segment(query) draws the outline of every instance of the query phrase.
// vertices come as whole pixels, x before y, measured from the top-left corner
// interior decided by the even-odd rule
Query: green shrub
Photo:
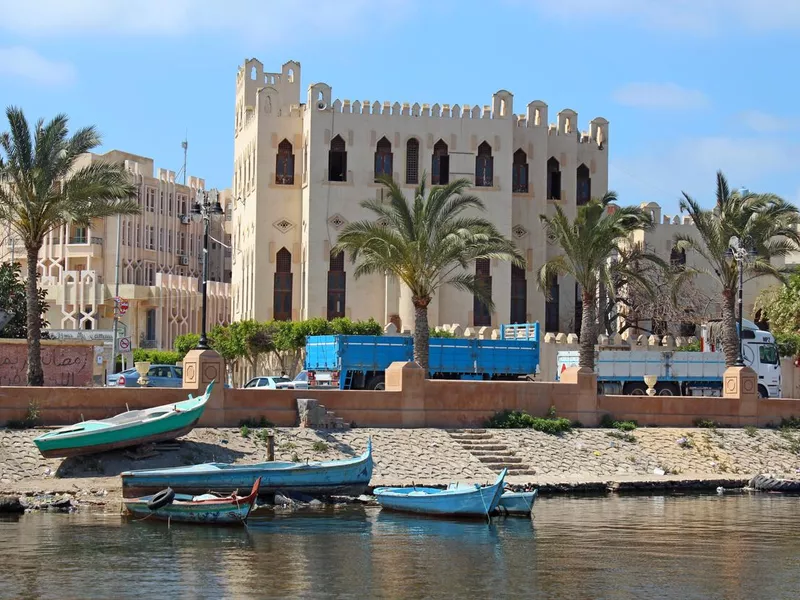
[[[532,429],[550,434],[558,434],[571,431],[572,425],[569,419],[554,417],[534,417],[523,411],[513,411],[507,410],[496,414],[486,421],[486,427],[490,428],[513,429]]]
[[[695,419],[694,422],[695,427],[702,428],[716,429],[716,428],[721,426],[721,424],[709,419]]]
[[[781,418],[780,429],[800,429],[800,418],[792,416],[787,419],[785,418]]]
[[[637,438],[632,434],[627,432],[621,431],[610,431],[605,433],[606,435],[629,443],[637,443]]]
[[[800,334],[793,333],[791,334],[780,334],[776,335],[776,342],[778,347],[779,353],[781,357],[795,357],[800,356]]]
[[[183,359],[183,357],[179,352],[167,350],[167,351],[134,348],[133,354],[134,362],[149,362],[152,364],[165,364],[174,365]]]
[[[250,430],[247,425],[242,425],[240,429],[240,433],[242,438],[248,438],[250,434]]]
[[[10,429],[28,429],[38,427],[41,423],[39,405],[34,401],[30,401],[26,414],[22,419],[9,420],[6,425]]]
[[[756,437],[757,432],[757,428],[755,426],[749,425],[744,427],[744,430],[746,434],[750,437]]]
[[[316,441],[313,443],[312,450],[315,452],[325,453],[328,452],[329,448],[328,444],[323,441]]]
[[[429,337],[432,338],[439,338],[452,339],[456,336],[450,332],[442,330],[431,330]]]
[[[259,419],[257,419],[250,417],[244,419],[239,422],[240,427],[246,426],[252,429],[259,428],[274,427],[274,423],[268,420],[262,415]]]
[[[679,347],[677,350],[683,352],[701,352],[701,344],[699,340],[693,342]]]
[[[600,421],[600,428],[615,429],[626,432],[635,430],[638,426],[638,424],[635,420],[623,421],[616,421],[611,414],[605,412]]]

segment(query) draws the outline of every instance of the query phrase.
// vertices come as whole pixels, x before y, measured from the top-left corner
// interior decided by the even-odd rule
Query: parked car
[[[293,380],[284,382],[277,384],[277,389],[310,389],[308,370],[301,370]],[[328,388],[332,387],[331,378],[330,373],[323,373],[313,383],[313,388]]]
[[[290,382],[289,378],[282,376],[258,376],[260,377],[255,377],[248,381],[244,386],[244,388],[256,388],[277,389],[280,384]]]
[[[151,365],[148,372],[149,382],[148,387],[162,387],[179,388],[183,387],[183,367],[172,365]],[[106,384],[110,387],[140,387],[138,383],[139,375],[135,368],[131,368],[119,373],[108,375]]]

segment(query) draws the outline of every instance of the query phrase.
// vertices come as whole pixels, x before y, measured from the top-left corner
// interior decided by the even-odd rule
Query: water
[[[293,514],[255,513],[247,528],[227,528],[128,521],[111,513],[33,514],[0,520],[0,598],[235,598],[268,597],[349,598],[528,597],[551,598],[681,598],[799,598],[800,589],[800,497],[736,494],[720,496],[616,496],[604,498],[539,498],[535,508],[536,519],[497,519],[495,523],[435,520],[352,506]]]

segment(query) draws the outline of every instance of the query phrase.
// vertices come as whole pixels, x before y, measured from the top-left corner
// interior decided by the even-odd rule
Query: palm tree
[[[526,262],[511,240],[503,236],[490,221],[481,217],[465,215],[466,211],[485,211],[485,206],[478,197],[466,193],[471,183],[466,179],[459,179],[442,186],[433,186],[428,192],[424,173],[411,201],[408,201],[399,187],[390,176],[378,178],[388,193],[387,201],[364,200],[360,205],[374,214],[377,219],[348,223],[339,237],[333,252],[345,251],[349,253],[353,262],[358,264],[354,274],[356,278],[373,273],[393,275],[410,289],[415,310],[414,360],[427,371],[429,339],[428,307],[434,295],[440,287],[447,284],[474,295],[491,310],[493,306],[491,294],[472,273],[465,271],[475,259],[495,259],[508,260],[523,268]]]
[[[771,276],[783,281],[793,270],[774,266],[770,260],[797,250],[800,240],[798,229],[800,214],[795,206],[773,194],[759,194],[731,192],[724,174],[717,171],[716,204],[712,210],[702,209],[698,203],[684,192],[680,205],[681,211],[687,211],[694,223],[698,236],[683,234],[675,235],[676,247],[682,250],[694,250],[706,260],[707,267],[687,269],[682,276],[687,278],[705,274],[715,279],[721,287],[722,305],[721,339],[727,367],[735,365],[738,357],[739,334],[737,333],[735,303],[739,286],[738,266],[730,248],[731,237],[737,237],[749,254],[744,266],[744,274],[749,279],[760,276]]]
[[[547,294],[552,281],[559,276],[571,275],[581,287],[583,309],[579,345],[579,366],[594,369],[594,350],[597,337],[596,324],[598,286],[602,285],[612,301],[616,296],[617,288],[615,283],[622,279],[652,293],[650,282],[638,267],[639,262],[648,261],[667,268],[662,260],[649,252],[642,251],[637,254],[637,262],[612,260],[614,256],[627,256],[630,236],[634,231],[651,229],[653,225],[650,215],[638,207],[617,207],[612,211],[608,211],[608,204],[617,200],[615,192],[609,192],[601,198],[593,200],[577,208],[576,218],[572,222],[557,203],[553,217],[539,216],[548,236],[561,247],[563,253],[547,261],[540,269],[538,275],[538,287]]]
[[[41,329],[37,288],[37,261],[46,233],[69,222],[88,227],[92,219],[119,214],[139,214],[138,203],[132,199],[137,191],[122,165],[102,162],[75,169],[74,164],[79,156],[100,145],[101,140],[94,127],[81,128],[70,137],[67,117],[61,113],[47,123],[39,119],[32,133],[22,110],[13,106],[6,109],[10,129],[0,135],[0,221],[5,221],[24,244],[27,257],[26,295],[27,299],[28,385],[43,386],[43,374],[40,351]]]

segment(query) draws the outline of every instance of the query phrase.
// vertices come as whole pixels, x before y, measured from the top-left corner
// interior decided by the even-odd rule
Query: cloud
[[[38,84],[53,85],[66,85],[71,83],[76,79],[77,73],[75,67],[69,62],[47,59],[32,49],[20,46],[0,48],[0,76],[24,79]]]
[[[704,108],[711,103],[703,91],[688,89],[674,83],[645,83],[631,83],[624,85],[613,92],[613,98],[617,103],[627,106],[641,108],[682,110]]]
[[[274,0],[241,0],[232,3],[215,0],[112,0],[41,0],[26,3],[15,0],[0,0],[0,28],[20,36],[74,37],[84,34],[99,36],[194,36],[199,39],[231,34],[275,42],[301,35],[307,39],[314,35],[326,38],[361,29],[368,23],[382,22],[391,23],[408,14],[405,6],[413,0],[394,0],[391,11],[386,11],[386,5],[363,0],[319,0],[312,2],[289,2]]]
[[[727,33],[732,26],[758,32],[800,29],[800,3],[796,0],[505,0],[515,6],[527,6],[549,16],[571,20],[590,20],[612,22],[626,21],[631,25],[660,30],[688,32],[700,35]]]
[[[732,188],[744,186],[752,190],[770,191],[791,199],[800,182],[800,177],[795,175],[796,157],[800,151],[800,143],[789,140],[779,140],[748,136],[708,136],[687,138],[668,146],[624,156],[611,156],[609,168],[610,186],[618,191],[623,200],[632,204],[654,200],[669,208],[676,209],[681,192],[685,191],[705,205],[709,205],[714,191],[716,170],[723,170]]]
[[[792,131],[800,128],[800,118],[782,117],[756,110],[749,110],[741,113],[737,116],[737,120],[751,130],[758,133],[776,133]]]

